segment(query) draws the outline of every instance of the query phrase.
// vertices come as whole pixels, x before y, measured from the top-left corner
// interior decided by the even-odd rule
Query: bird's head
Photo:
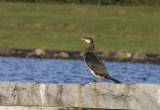
[[[80,39],[83,40],[87,43],[89,44],[93,43],[93,39],[89,37],[84,37]]]

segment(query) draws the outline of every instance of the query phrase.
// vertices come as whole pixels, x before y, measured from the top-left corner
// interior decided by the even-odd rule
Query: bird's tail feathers
[[[117,83],[123,83],[118,80],[113,78],[110,78],[111,80]]]

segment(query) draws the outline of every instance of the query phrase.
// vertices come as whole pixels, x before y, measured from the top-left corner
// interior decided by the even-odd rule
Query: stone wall
[[[69,83],[59,84],[34,83],[23,82],[0,82],[0,110],[8,110],[3,107],[8,107],[12,106],[17,107],[17,106],[22,107],[31,107],[33,108],[34,106],[39,107],[73,107],[94,108],[98,108],[119,109],[128,109],[149,110],[160,110],[160,85],[158,84],[124,84],[126,83],[119,84],[103,82],[99,82],[99,83],[92,82],[88,84],[73,84]],[[32,109],[35,110],[40,110],[38,109]],[[21,109],[16,109],[19,110]]]

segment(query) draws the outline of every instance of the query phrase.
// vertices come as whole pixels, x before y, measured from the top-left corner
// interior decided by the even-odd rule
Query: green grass
[[[140,51],[146,53],[160,53],[160,7],[147,7],[107,6],[98,6],[82,5],[60,4],[53,4],[19,3],[8,3],[0,2],[0,47],[18,48],[27,49],[33,49],[38,48],[54,50],[82,51],[87,46],[84,42],[79,39],[82,37],[91,36],[95,39],[96,51],[113,51],[111,52],[120,51],[127,51],[131,52]]]

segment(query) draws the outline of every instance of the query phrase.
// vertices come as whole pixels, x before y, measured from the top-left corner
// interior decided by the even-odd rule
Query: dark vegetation
[[[28,2],[43,3],[63,3],[78,4],[84,4],[99,5],[131,5],[138,6],[142,5],[153,6],[160,6],[160,0],[0,0],[0,1],[11,2]]]

